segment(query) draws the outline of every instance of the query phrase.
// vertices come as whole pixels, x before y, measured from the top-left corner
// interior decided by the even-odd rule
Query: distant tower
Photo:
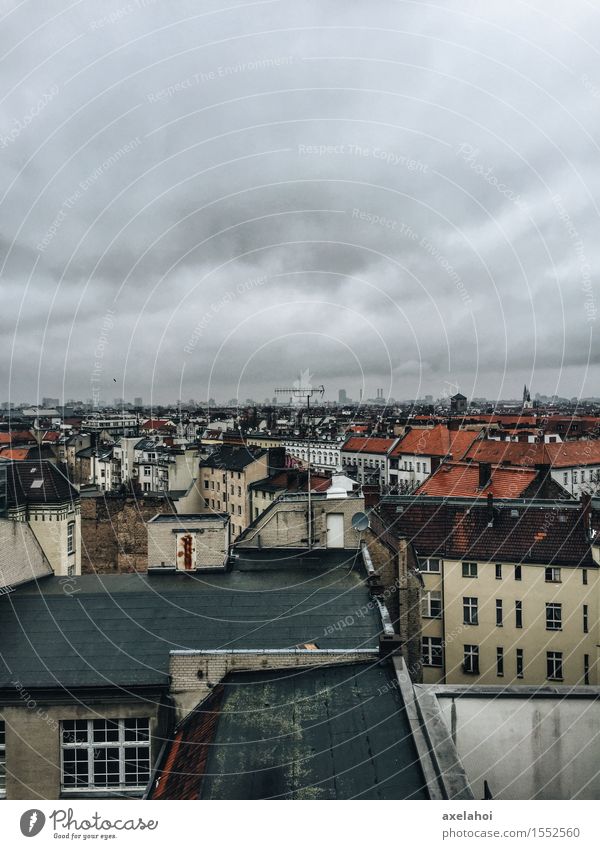
[[[523,403],[522,405],[524,410],[527,409],[532,409],[533,405],[531,401],[530,393],[526,385],[524,385],[523,394]]]
[[[338,393],[338,403],[341,405],[345,405],[347,402],[347,394],[345,389],[340,389]]]

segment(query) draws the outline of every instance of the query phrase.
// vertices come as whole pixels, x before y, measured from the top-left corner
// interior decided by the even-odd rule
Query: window
[[[587,604],[583,604],[583,632],[588,634],[589,626],[589,609]]]
[[[468,578],[477,578],[477,563],[469,562],[462,562],[462,576]]]
[[[578,480],[578,473],[577,471],[573,471],[573,483],[576,484],[577,484]]]
[[[242,514],[242,509],[241,505],[238,505],[237,511],[239,516],[240,515]]]
[[[496,610],[496,626],[501,627],[503,626],[503,603],[501,599],[497,599],[495,604]]]
[[[4,798],[6,793],[6,753],[5,730],[5,724],[4,720],[0,720],[0,798]]]
[[[207,489],[209,488],[209,484],[208,480],[205,479],[204,482],[204,488]]]
[[[440,560],[436,558],[429,558],[420,561],[419,566],[421,572],[434,573],[440,573]]]
[[[547,661],[547,680],[563,680],[563,656],[562,652],[550,651],[546,653]]]
[[[242,493],[242,491],[241,487],[238,486],[238,497],[241,497]]]
[[[563,481],[564,485],[567,485],[568,483],[568,472],[564,472],[563,475]]]
[[[464,645],[464,649],[463,672],[467,674],[479,674],[479,645]]]
[[[516,648],[516,677],[522,679],[524,676],[524,653],[523,649]]]
[[[504,674],[504,652],[503,647],[497,647],[496,652],[496,673],[498,677],[502,677]]]
[[[498,563],[496,564],[495,565],[495,577],[498,581],[502,579],[502,564]]]
[[[67,526],[67,554],[75,554],[75,522],[69,522]]]
[[[561,572],[560,568],[546,567],[545,570],[545,581],[555,583],[561,582]]]
[[[587,585],[588,581],[588,571],[585,567],[583,570],[582,568],[582,581],[583,585]]]
[[[523,619],[522,612],[523,614],[522,605],[522,601],[515,601],[515,628],[523,628]]]
[[[584,684],[589,685],[590,682],[589,677],[590,662],[589,661],[589,654],[584,654],[583,666],[584,668]]]
[[[546,630],[562,630],[562,605],[559,603],[546,603]]]
[[[151,473],[151,467],[149,466],[144,466],[144,474],[145,476],[149,476]]]
[[[442,613],[441,591],[428,591],[424,593],[422,600],[422,616],[426,618],[440,618]]]
[[[149,719],[132,719],[111,720],[70,720],[61,722],[62,776],[62,790],[89,790],[118,789],[143,790],[148,782],[150,773],[150,750]]]
[[[463,618],[464,624],[477,625],[478,623],[478,599],[475,597],[463,597]]]
[[[435,667],[443,667],[443,657],[442,638],[432,637],[422,637],[422,661],[424,666]]]
[[[514,576],[515,580],[519,581],[522,580],[522,573],[521,564],[516,564],[515,567]]]

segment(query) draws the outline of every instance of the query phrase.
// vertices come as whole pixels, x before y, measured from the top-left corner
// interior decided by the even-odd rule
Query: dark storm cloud
[[[307,368],[335,395],[338,385],[372,394],[379,385],[398,397],[443,393],[447,384],[490,397],[515,394],[524,380],[544,392],[593,393],[598,351],[594,336],[597,297],[591,270],[597,266],[598,187],[599,17],[586,3],[529,5],[455,2],[436,8],[417,3],[264,2],[223,9],[216,3],[167,3],[162,0],[91,4],[2,5],[4,95],[0,104],[0,255],[4,301],[0,330],[14,352],[4,396],[18,400],[44,394],[87,398],[101,340],[103,397],[142,395],[160,402],[178,397],[263,397]]]

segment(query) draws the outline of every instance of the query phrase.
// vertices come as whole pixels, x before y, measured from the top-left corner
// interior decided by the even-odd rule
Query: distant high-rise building
[[[59,398],[43,397],[42,400],[42,408],[49,409],[54,408],[59,406]]]
[[[340,389],[338,393],[338,401],[340,405],[343,405],[347,403],[347,394],[345,389]]]
[[[137,407],[143,407],[143,398],[138,396],[134,398],[134,406]]]

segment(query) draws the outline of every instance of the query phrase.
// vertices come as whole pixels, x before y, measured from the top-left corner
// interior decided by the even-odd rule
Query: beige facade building
[[[283,467],[284,461],[283,449],[253,449],[235,446],[223,446],[199,464],[199,490],[204,502],[205,512],[229,513],[231,520],[231,531],[232,541],[236,539],[252,521],[250,484],[267,477],[275,467]]]
[[[422,582],[421,601],[422,679],[424,684],[549,685],[599,685],[600,551],[595,527],[600,525],[600,515],[589,501],[584,504],[513,500],[509,502],[480,504],[476,499],[390,498],[381,507],[393,532],[412,544],[417,553]]]

